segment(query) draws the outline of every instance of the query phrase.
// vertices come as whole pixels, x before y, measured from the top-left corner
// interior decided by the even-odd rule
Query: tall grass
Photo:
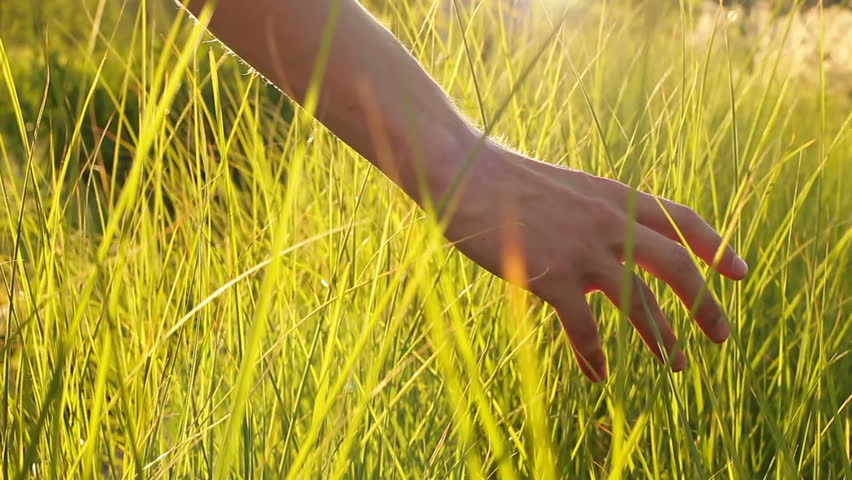
[[[605,175],[694,207],[722,231],[752,266],[748,280],[735,286],[708,272],[708,284],[731,317],[733,337],[720,348],[706,341],[672,293],[658,283],[651,284],[688,349],[691,365],[675,376],[654,362],[620,312],[593,294],[612,377],[601,386],[582,381],[553,312],[535,298],[501,283],[447,246],[435,224],[363,160],[213,42],[169,4],[71,0],[44,4],[38,18],[4,17],[19,28],[0,32],[0,319],[2,323],[2,478],[482,478],[850,478],[852,337],[852,198],[845,185],[852,168],[852,116],[848,99],[830,97],[822,79],[810,84],[785,75],[783,52],[759,59],[720,23],[712,38],[695,44],[690,38],[693,10],[632,2],[605,2],[575,11],[561,24],[557,2],[535,6],[524,23],[515,23],[496,2],[446,14],[436,2],[373,2],[374,10],[470,114],[512,146],[538,158]]]

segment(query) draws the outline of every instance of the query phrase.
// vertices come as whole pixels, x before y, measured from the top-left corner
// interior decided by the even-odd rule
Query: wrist
[[[495,144],[480,131],[468,124],[432,135],[428,139],[428,144],[420,148],[420,155],[414,154],[411,162],[414,178],[406,183],[411,184],[402,186],[410,196],[422,207],[430,206],[438,207],[440,203],[449,201],[449,197],[459,197],[474,182],[479,182],[488,177],[489,166],[494,156],[494,151],[500,147]]]

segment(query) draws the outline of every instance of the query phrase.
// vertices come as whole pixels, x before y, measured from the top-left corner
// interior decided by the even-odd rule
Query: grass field
[[[752,267],[748,279],[736,285],[708,272],[708,283],[731,318],[733,337],[721,347],[707,341],[673,294],[659,282],[650,283],[691,357],[688,370],[674,375],[654,361],[622,314],[598,295],[590,296],[609,360],[610,379],[601,385],[584,381],[553,312],[542,302],[501,282],[446,245],[435,225],[381,174],[223,50],[166,0],[127,3],[96,0],[51,1],[0,5],[0,283],[2,478],[491,478],[851,479],[852,327],[852,99],[833,94],[820,69],[807,79],[789,77],[780,39],[774,54],[757,56],[720,17],[714,36],[696,41],[690,36],[696,17],[687,2],[584,2],[560,25],[561,1],[536,2],[521,25],[504,18],[494,1],[447,17],[436,1],[370,2],[373,12],[396,33],[474,120],[530,156],[611,177],[693,207],[726,235]]]

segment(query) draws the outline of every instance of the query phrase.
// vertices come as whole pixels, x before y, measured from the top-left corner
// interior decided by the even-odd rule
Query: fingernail
[[[598,365],[594,367],[589,366],[587,370],[586,376],[594,383],[599,383],[605,381],[607,374],[607,368],[605,363]]]
[[[727,321],[724,317],[720,317],[718,321],[715,329],[717,333],[710,339],[716,343],[722,343],[729,337],[730,333],[730,328]]]
[[[685,369],[687,365],[687,361],[686,357],[683,352],[678,352],[675,357],[672,363],[671,367],[674,372],[679,372]]]
[[[734,261],[733,267],[733,271],[736,276],[740,278],[744,278],[748,274],[749,270],[748,264],[744,261],[741,257],[737,256]]]
[[[598,370],[599,380],[597,381],[601,382],[605,381],[607,377],[608,373],[607,367],[605,361],[599,368]]]

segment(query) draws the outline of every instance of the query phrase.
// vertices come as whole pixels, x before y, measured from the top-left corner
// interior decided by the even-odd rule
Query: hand
[[[661,362],[664,358],[657,341],[658,331],[673,370],[679,371],[686,367],[686,357],[676,346],[677,339],[648,286],[641,277],[631,272],[626,278],[623,266],[627,227],[632,226],[634,262],[669,285],[695,317],[701,329],[714,342],[723,342],[729,336],[729,327],[722,311],[710,292],[704,288],[704,279],[686,249],[680,243],[679,229],[694,254],[711,264],[722,242],[722,237],[690,208],[646,193],[636,192],[636,212],[631,219],[627,211],[632,189],[622,183],[530,159],[488,143],[478,156],[458,194],[445,235],[465,254],[487,270],[527,289],[554,307],[568,337],[581,370],[591,381],[600,381],[607,376],[606,361],[598,335],[598,328],[585,297],[588,292],[601,291],[619,308],[624,287],[629,286],[630,305],[622,306],[647,346]],[[722,275],[735,280],[743,279],[748,271],[747,264],[727,245],[716,268]],[[522,260],[520,269],[510,267],[513,260]]]

